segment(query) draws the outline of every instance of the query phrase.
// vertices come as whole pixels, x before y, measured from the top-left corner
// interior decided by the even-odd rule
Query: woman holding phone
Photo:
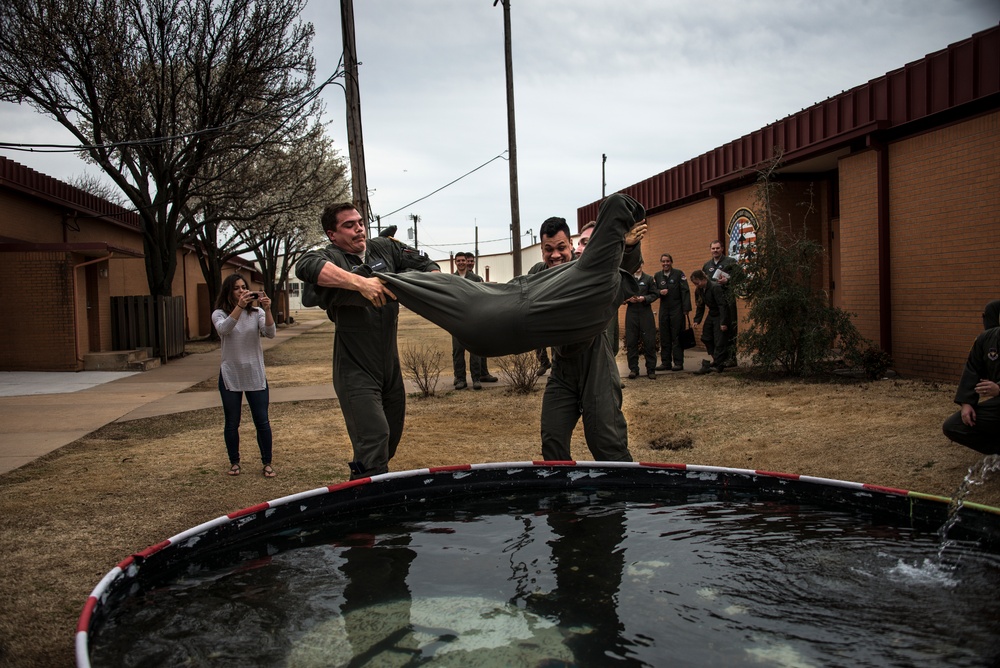
[[[227,474],[235,476],[240,474],[239,428],[242,408],[242,395],[246,395],[255,427],[261,456],[263,476],[270,478],[276,475],[272,467],[272,436],[268,415],[269,394],[266,380],[260,336],[275,338],[276,328],[271,311],[271,300],[264,294],[250,291],[242,275],[235,273],[224,279],[212,317],[213,323],[221,338],[221,364],[219,387],[225,417],[224,438],[231,466]],[[260,307],[252,305],[256,300]]]

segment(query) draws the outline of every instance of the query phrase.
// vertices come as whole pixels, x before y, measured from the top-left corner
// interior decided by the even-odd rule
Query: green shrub
[[[817,278],[822,263],[824,248],[818,241],[809,238],[805,222],[812,209],[812,202],[805,202],[802,226],[781,219],[773,204],[775,191],[781,186],[771,178],[779,162],[775,159],[759,176],[757,189],[758,227],[755,240],[740,249],[744,270],[735,288],[748,304],[749,327],[740,334],[738,343],[749,356],[753,365],[766,371],[779,370],[788,375],[801,376],[829,370],[838,357],[837,350],[847,358],[856,358],[864,340],[846,312],[830,304],[828,295]]]

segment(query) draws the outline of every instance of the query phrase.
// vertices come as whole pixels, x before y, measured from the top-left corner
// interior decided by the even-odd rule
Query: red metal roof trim
[[[111,202],[2,156],[0,156],[0,185],[41,199],[62,206],[67,206],[88,217],[97,218],[135,230],[140,229],[140,220],[138,215]]]
[[[130,258],[145,258],[144,253],[138,250],[117,246],[103,242],[48,243],[11,242],[13,243],[0,243],[0,252],[71,252],[85,254],[89,252],[110,253]]]
[[[781,147],[787,161],[794,161],[843,145],[873,131],[897,127],[1000,94],[1000,26],[995,26],[866,83],[821,102],[620,191],[641,201],[648,210],[706,196],[708,187],[736,180],[770,158],[774,147]],[[578,224],[596,219],[600,200],[578,208]]]

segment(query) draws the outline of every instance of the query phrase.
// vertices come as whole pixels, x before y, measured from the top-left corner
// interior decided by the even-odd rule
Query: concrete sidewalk
[[[219,351],[191,354],[149,371],[139,373],[89,372],[108,375],[109,382],[93,383],[103,378],[75,378],[78,374],[53,373],[48,381],[33,379],[36,385],[26,388],[0,388],[0,474],[13,470],[76,440],[111,422],[133,420],[205,408],[222,407],[218,390],[184,393],[187,388],[219,374]],[[302,400],[331,399],[336,397],[331,381],[325,384],[271,389],[270,403]],[[261,340],[265,350],[312,329],[327,320],[314,320],[279,329],[275,338]],[[697,370],[708,356],[695,349],[686,351],[686,373]],[[445,391],[452,389],[450,372],[444,372],[438,387]],[[619,371],[625,379],[629,370],[622,352],[618,357]],[[640,376],[634,383],[648,383],[647,388],[654,391],[657,383]],[[415,392],[419,389],[407,379],[407,392]],[[660,378],[669,377],[670,372],[657,372]],[[504,384],[484,383],[485,388]]]
[[[219,373],[219,351],[212,352],[188,355],[146,372],[125,375],[113,372],[90,372],[108,374],[109,381],[72,392],[75,374],[53,373],[47,393],[39,393],[43,388],[36,386],[4,393],[26,392],[15,396],[0,396],[0,474],[24,465],[45,454],[66,445],[111,422],[222,405],[217,391],[179,394],[184,390]],[[265,350],[322,324],[326,320],[315,320],[279,328],[275,339],[261,339]],[[288,388],[289,397],[321,398],[319,389]],[[274,390],[271,401],[292,400],[278,395]],[[332,386],[321,388],[332,396]],[[94,378],[86,378],[83,382],[90,385]]]

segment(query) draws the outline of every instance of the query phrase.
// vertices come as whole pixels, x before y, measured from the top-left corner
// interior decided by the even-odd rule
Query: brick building
[[[135,214],[77,188],[0,156],[0,281],[8,308],[7,319],[0,333],[0,371],[49,370],[82,370],[87,354],[113,350],[111,297],[149,294],[139,219]],[[184,338],[208,335],[211,326],[207,287],[192,247],[179,250],[172,294],[182,296]],[[227,271],[240,270],[260,287],[260,277],[249,263],[238,259],[228,265]]]
[[[896,369],[905,376],[956,382],[971,343],[981,329],[981,311],[989,300],[1000,298],[1000,74],[1000,27],[993,27],[622,190],[646,205],[650,230],[644,245],[647,271],[654,272],[661,252],[672,253],[674,265],[688,273],[703,266],[712,239],[727,241],[734,224],[739,225],[758,206],[753,185],[757,168],[773,156],[776,146],[784,156],[776,179],[783,185],[777,203],[784,220],[801,227],[824,245],[823,286],[835,304],[853,315],[860,332],[894,357]],[[596,217],[599,201],[578,209],[579,226]],[[802,203],[811,201],[815,210],[806,217]]]

